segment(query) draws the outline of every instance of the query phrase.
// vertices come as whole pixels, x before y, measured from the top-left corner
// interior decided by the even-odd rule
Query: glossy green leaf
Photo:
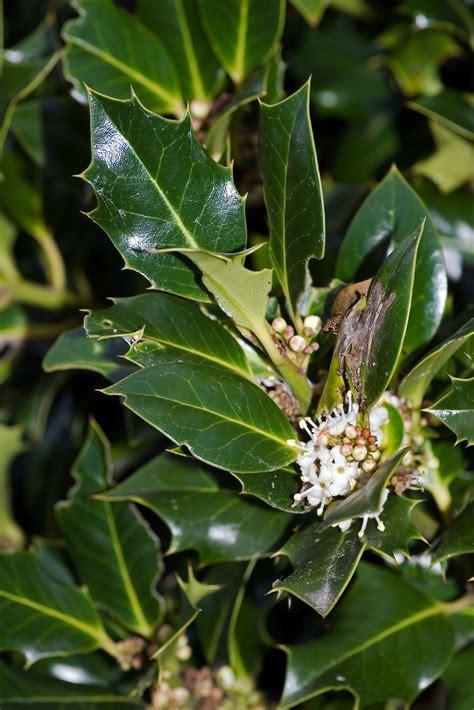
[[[31,552],[7,554],[0,555],[0,649],[5,650],[16,650],[22,653],[30,664],[39,659],[50,656],[89,652],[97,648],[103,648],[114,655],[114,645],[103,629],[102,623],[93,606],[91,598],[88,592],[73,586],[56,582]]]
[[[383,499],[385,490],[389,484],[392,476],[409,449],[405,448],[382,463],[377,470],[371,477],[364,487],[342,500],[329,506],[325,514],[322,524],[324,528],[350,519],[362,517],[369,514],[374,515],[380,514],[383,509]]]
[[[96,424],[92,422],[86,440],[73,469],[76,484],[71,491],[67,502],[60,503],[56,509],[57,518],[70,555],[79,573],[79,577],[87,586],[95,602],[132,632],[150,637],[160,619],[161,613],[160,604],[155,592],[155,587],[161,571],[159,542],[135,509],[126,503],[114,505],[105,501],[91,500],[90,495],[104,490],[111,481],[111,468],[109,444]]]
[[[472,179],[472,165],[474,154],[474,148],[473,144],[440,124],[430,121],[430,126],[437,149],[432,155],[414,165],[412,169],[415,174],[425,177],[435,183],[439,190],[445,193],[449,193],[456,189],[461,187]]]
[[[46,156],[46,152],[43,129],[42,103],[41,99],[35,99],[23,102],[16,107],[12,118],[11,129],[17,140],[25,151],[37,165],[44,165]]]
[[[471,671],[474,666],[474,647],[471,643],[469,647],[463,650],[455,656],[447,667],[443,674],[443,680],[447,690],[446,705],[450,710],[471,710],[474,697],[474,676]]]
[[[102,93],[121,99],[129,98],[131,85],[137,95],[150,110],[181,115],[184,109],[177,71],[166,49],[156,36],[133,16],[118,9],[111,0],[75,0],[74,6],[80,15],[79,19],[72,20],[64,27],[63,36],[67,45],[65,57],[65,71],[79,93],[84,94],[84,83]]]
[[[226,71],[237,85],[249,75],[252,70],[261,65],[273,54],[282,32],[285,12],[285,0],[267,0],[263,3],[258,0],[229,0],[223,4],[220,0],[200,0],[201,17],[211,45]]]
[[[0,662],[0,701],[4,709],[39,707],[55,710],[60,707],[68,708],[72,710],[83,708],[87,702],[87,710],[97,707],[101,708],[118,706],[123,710],[134,710],[143,706],[137,702],[130,701],[124,691],[123,696],[109,687],[93,686],[89,684],[69,682],[50,677],[35,670],[19,669]]]
[[[179,458],[163,455],[154,459],[126,480],[119,484],[102,496],[109,500],[132,500],[148,507],[164,520],[170,529],[172,538],[168,554],[193,549],[199,553],[201,564],[205,565],[217,562],[242,560],[267,556],[283,534],[288,522],[288,516],[260,505],[239,495],[235,491],[219,488],[213,476],[191,462]]]
[[[424,396],[432,380],[439,371],[458,350],[468,343],[474,334],[474,319],[470,319],[465,325],[458,330],[449,338],[438,345],[425,356],[421,360],[404,378],[399,388],[399,394],[403,397],[408,400],[413,408],[420,408]]]
[[[367,547],[393,560],[395,552],[399,551],[408,557],[409,553],[409,544],[411,540],[425,540],[411,518],[413,510],[419,501],[396,495],[390,495],[384,505],[381,517],[385,529],[382,531],[378,529],[374,521],[369,521],[366,529]]]
[[[235,473],[235,477],[242,483],[242,493],[254,496],[260,499],[272,507],[283,511],[295,514],[301,513],[301,510],[294,508],[293,494],[297,493],[301,486],[300,480],[296,472],[285,469],[281,469],[272,472],[256,473],[248,473],[239,476]]]
[[[451,391],[432,404],[428,411],[439,419],[455,433],[457,439],[456,443],[467,441],[467,446],[474,445],[474,378],[466,379],[451,377]]]
[[[453,631],[441,605],[405,582],[393,572],[367,564],[360,564],[356,581],[331,618],[331,631],[316,639],[288,649],[289,658],[281,708],[288,708],[330,689],[350,689],[362,707],[396,698],[408,704],[442,673],[453,651]]]
[[[94,338],[113,338],[124,336],[134,339],[138,338],[141,343],[149,343],[183,354],[195,356],[204,363],[212,363],[220,365],[244,377],[249,377],[250,371],[244,352],[235,339],[218,321],[209,319],[193,304],[164,293],[148,293],[128,298],[114,299],[113,307],[103,310],[93,311],[85,318],[85,327],[88,334]]]
[[[468,192],[461,190],[447,194],[443,194],[430,182],[424,180],[418,182],[415,188],[430,212],[434,224],[443,241],[443,246],[447,246],[447,237],[449,245],[466,253],[474,252],[474,206],[471,196]]]
[[[168,51],[176,67],[181,88],[182,97],[186,101],[209,101],[214,97],[222,83],[224,73],[209,45],[201,24],[197,0],[140,0],[138,8],[139,17],[145,25],[157,35]]]
[[[123,395],[127,407],[168,436],[180,446],[185,445],[194,456],[215,466],[237,472],[255,472],[276,469],[294,460],[295,454],[286,441],[292,437],[292,428],[279,408],[259,387],[221,367],[176,362],[139,371],[105,390],[106,394]]]
[[[275,272],[281,284],[292,313],[296,314],[298,298],[309,284],[308,262],[312,258],[320,259],[324,256],[325,242],[325,226],[323,197],[309,111],[310,86],[308,82],[297,92],[283,101],[272,105],[261,104],[261,120],[259,136],[259,161],[263,177],[265,199],[270,226],[270,253]]]
[[[331,0],[291,0],[291,2],[309,24],[316,25],[321,19],[327,6],[328,6]]]
[[[90,98],[93,140],[93,162],[84,175],[95,189],[100,205],[92,214],[93,219],[105,229],[125,260],[126,266],[138,271],[147,277],[154,287],[201,300],[208,300],[195,271],[184,257],[174,254],[153,253],[158,248],[200,248],[217,252],[231,252],[243,249],[246,243],[244,202],[234,188],[230,169],[216,164],[205,152],[193,132],[189,115],[179,122],[169,121],[146,111],[136,98],[121,103],[93,93]]]
[[[289,575],[272,586],[272,592],[287,591],[302,600],[323,616],[327,615],[334,607],[345,590],[355,571],[365,548],[366,543],[360,539],[354,526],[344,533],[337,528],[330,527],[325,530],[318,520],[302,530],[297,532],[288,540],[280,551],[290,559],[293,569]]]
[[[368,197],[354,218],[347,232],[338,255],[336,275],[344,281],[350,281],[373,276],[373,262],[368,266],[368,258],[377,249],[391,250],[405,239],[407,235],[419,228],[421,220],[426,219],[423,238],[419,248],[410,316],[403,349],[410,352],[430,341],[438,327],[444,310],[447,288],[444,260],[436,231],[423,203],[397,170],[393,168],[384,179]]]
[[[129,374],[135,369],[120,358],[126,352],[127,348],[125,344],[119,341],[99,340],[88,338],[82,327],[80,327],[61,334],[49,350],[43,360],[43,367],[46,372],[80,369],[96,372],[113,382],[122,378]]]
[[[425,97],[408,103],[409,107],[418,112],[437,122],[461,136],[470,140],[474,140],[474,113],[471,106],[458,91],[446,89],[437,95]]]
[[[473,534],[474,516],[474,502],[470,502],[451,523],[433,554],[433,562],[441,561],[464,554],[470,554],[474,553],[474,538]]]
[[[401,353],[413,302],[412,296],[415,273],[415,266],[420,243],[423,237],[423,223],[420,228],[394,249],[384,262],[376,277],[372,280],[365,304],[363,298],[346,312],[340,325],[334,358],[339,364],[339,369],[345,371],[358,400],[364,407],[369,408],[377,402],[387,387],[394,373]]]
[[[474,21],[467,2],[464,0],[404,0],[404,5],[414,18],[415,24],[419,27],[427,27],[436,29],[454,31],[464,37],[468,38],[474,34]]]

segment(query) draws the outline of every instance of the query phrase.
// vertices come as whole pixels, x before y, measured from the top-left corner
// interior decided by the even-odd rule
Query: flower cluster
[[[377,468],[380,457],[380,446],[382,439],[381,426],[387,422],[388,416],[385,407],[375,407],[370,414],[370,428],[365,428],[357,425],[358,404],[353,402],[351,392],[347,396],[347,408],[340,404],[330,414],[314,420],[307,418],[300,420],[300,427],[310,438],[305,442],[291,440],[287,442],[299,450],[297,462],[301,470],[302,489],[294,497],[295,504],[303,500],[311,507],[317,507],[317,515],[322,515],[325,507],[336,497],[345,497],[364,485]]]
[[[308,356],[319,349],[319,344],[311,341],[320,333],[322,325],[321,319],[315,315],[311,315],[304,318],[302,334],[295,334],[295,330],[293,326],[288,324],[284,318],[280,317],[275,318],[272,322],[272,328],[281,347],[290,353],[298,354],[301,356]]]

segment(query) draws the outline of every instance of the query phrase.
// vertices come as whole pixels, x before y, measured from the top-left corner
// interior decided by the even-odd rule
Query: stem
[[[38,243],[42,251],[46,265],[47,274],[50,285],[56,290],[61,291],[65,290],[66,280],[66,276],[64,262],[60,251],[56,243],[49,230],[43,229],[40,231],[36,230],[34,234],[32,234]]]
[[[23,532],[14,519],[11,510],[11,495],[8,465],[6,468],[0,467],[0,549],[9,551],[22,549],[25,540]]]
[[[443,606],[445,613],[449,614],[449,615],[462,612],[464,610],[474,606],[474,593],[470,593],[465,595],[457,600],[450,602],[445,602]]]
[[[71,306],[77,303],[76,296],[70,292],[63,290],[57,290],[53,288],[39,284],[36,284],[23,279],[10,283],[0,283],[0,286],[4,286],[12,295],[15,300],[26,305],[30,305],[49,310],[58,310],[67,306]]]
[[[115,658],[117,658],[118,654],[117,648],[115,643],[105,631],[101,631],[97,636],[97,640],[101,648],[110,655]]]

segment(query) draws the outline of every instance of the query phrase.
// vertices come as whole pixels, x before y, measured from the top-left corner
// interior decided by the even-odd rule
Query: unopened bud
[[[352,455],[353,447],[350,443],[346,443],[341,446],[341,453],[345,456],[347,456]]]
[[[322,445],[323,446],[327,446],[329,442],[329,438],[328,434],[323,432],[318,435],[317,440],[318,444]]]
[[[284,335],[285,340],[289,340],[293,337],[295,333],[294,328],[290,325],[288,325],[283,332],[283,337]]]
[[[365,446],[367,445],[367,441],[365,437],[364,436],[360,436],[356,438],[356,444],[363,446]]]
[[[306,343],[305,339],[301,336],[297,335],[295,335],[290,339],[289,343],[290,347],[293,352],[302,352],[306,347]]]
[[[357,436],[357,432],[356,428],[352,423],[351,425],[350,423],[346,425],[344,432],[346,436],[350,439],[355,439]]]
[[[366,438],[369,438],[371,434],[370,429],[366,428],[365,427],[362,431],[362,436]]]
[[[362,445],[356,445],[353,450],[352,454],[355,460],[360,462],[364,460],[367,456],[368,452],[366,446]]]
[[[363,461],[362,465],[362,469],[367,473],[373,473],[377,467],[377,462],[372,459],[367,459]]]
[[[276,332],[281,334],[285,331],[287,327],[287,323],[284,318],[280,317],[276,317],[272,322],[272,326],[275,331]]]
[[[305,318],[303,323],[304,327],[312,330],[314,335],[317,335],[320,331],[322,326],[322,322],[320,317],[316,315],[310,315]]]
[[[371,453],[372,458],[376,461],[377,461],[380,459],[381,455],[381,453],[379,449],[377,449]]]
[[[314,352],[316,352],[319,348],[319,344],[317,343],[312,343],[314,344],[309,345],[305,348],[304,352],[306,355],[310,355]]]

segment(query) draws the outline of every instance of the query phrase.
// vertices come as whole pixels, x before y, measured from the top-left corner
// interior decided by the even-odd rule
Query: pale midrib
[[[369,648],[379,642],[411,625],[416,624],[431,616],[442,614],[442,608],[436,605],[429,608],[403,620],[383,631],[352,649],[322,670],[319,675],[326,672],[332,668],[349,659],[355,655]]]
[[[194,47],[185,14],[183,9],[182,0],[177,0],[176,5],[176,9],[178,17],[178,21],[181,29],[183,41],[183,45],[187,60],[191,76],[193,87],[195,92],[196,98],[202,99],[206,99],[206,92],[201,79],[201,76],[197,68],[198,64],[194,49]]]
[[[206,412],[227,421],[261,435],[268,439],[271,439],[275,441],[285,448],[290,450],[290,448],[286,440],[283,440],[266,431],[253,426],[241,420],[236,420],[221,413],[202,406],[187,403],[179,400],[175,400],[169,397],[161,395],[155,392],[152,394],[141,393],[137,394],[132,394],[125,392],[114,392],[114,394],[124,395],[126,402],[129,396],[156,397],[168,402],[200,411]]]
[[[240,5],[239,25],[237,37],[237,44],[235,58],[235,75],[238,79],[240,81],[245,77],[245,60],[246,38],[248,27],[248,0],[241,0]]]
[[[50,616],[64,622],[70,626],[74,627],[100,642],[102,635],[101,630],[93,627],[78,620],[73,617],[51,608],[43,605],[34,601],[8,592],[4,590],[0,590],[0,595],[13,602],[33,609],[47,616]]]
[[[177,103],[178,99],[164,89],[158,84],[107,52],[98,48],[93,45],[74,35],[70,35],[68,40],[107,63],[133,79],[138,83],[150,90],[154,94],[167,101],[174,107]]]
[[[156,180],[143,162],[135,149],[130,142],[119,129],[113,121],[109,114],[107,114],[115,127],[129,147],[155,187],[172,216],[176,225],[183,235],[188,244],[192,248],[199,249],[199,245],[184,224],[171,203],[166,196]]]
[[[289,156],[293,133],[297,118],[297,112],[292,126],[288,142],[285,163],[282,208],[282,221],[281,225],[282,233],[282,251],[281,255],[284,267],[280,270],[279,265],[274,265],[277,271],[279,271],[284,282],[282,285],[286,297],[291,310],[293,312],[293,305],[291,300],[287,266],[287,227],[286,222],[288,166]]]
[[[111,536],[112,545],[114,550],[126,593],[130,601],[131,607],[140,628],[140,632],[146,636],[150,633],[151,628],[144,614],[133,586],[118,537],[118,533],[115,520],[111,508],[111,504],[107,502],[105,505],[107,520]]]

